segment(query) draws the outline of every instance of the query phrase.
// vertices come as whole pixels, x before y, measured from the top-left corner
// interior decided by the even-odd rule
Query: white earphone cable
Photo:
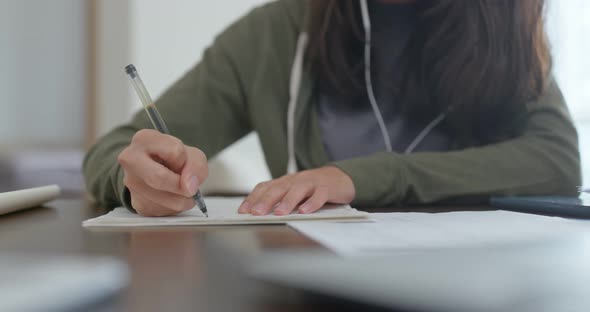
[[[308,37],[307,33],[303,32],[298,37],[295,56],[292,66],[291,71],[289,90],[289,99],[287,117],[287,140],[288,150],[287,173],[296,173],[297,167],[295,156],[295,111],[301,84],[304,52],[307,45]],[[362,19],[365,33],[364,56],[365,68],[364,72],[365,76],[365,84],[369,100],[381,131],[386,149],[389,153],[393,151],[389,134],[381,112],[378,106],[373,87],[371,73],[371,23],[368,8],[367,0],[360,0]],[[447,111],[438,116],[426,126],[410,144],[403,153],[407,154],[413,152],[414,150],[435,127],[447,117]]]
[[[288,150],[287,173],[290,174],[297,172],[297,166],[295,154],[295,114],[302,78],[304,53],[308,39],[307,33],[303,32],[298,37],[295,56],[291,71],[289,90],[289,99],[287,117],[287,140]]]
[[[367,0],[361,0],[361,11],[364,30],[365,34],[364,57],[365,65],[364,69],[365,77],[365,82],[369,101],[372,107],[380,129],[382,133],[386,149],[389,153],[393,151],[388,131],[377,103],[372,82],[371,71],[371,25],[368,8]]]
[[[409,154],[413,152],[414,150],[433,129],[441,122],[446,118],[446,112],[440,114],[425,127],[418,135],[408,146],[404,152],[404,154]]]

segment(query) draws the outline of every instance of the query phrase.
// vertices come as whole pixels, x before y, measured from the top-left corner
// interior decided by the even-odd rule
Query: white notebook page
[[[105,215],[92,219],[87,220],[82,223],[84,227],[132,227],[155,226],[203,225],[257,224],[283,224],[289,221],[304,220],[363,220],[367,218],[369,214],[352,208],[348,205],[328,205],[316,212],[311,214],[300,214],[295,211],[289,215],[285,216],[276,216],[272,214],[264,216],[255,216],[248,214],[239,214],[237,211],[244,198],[240,197],[209,197],[205,199],[208,209],[209,218],[205,217],[197,207],[174,216],[162,217],[143,217],[129,211],[125,208],[121,207],[117,208]]]

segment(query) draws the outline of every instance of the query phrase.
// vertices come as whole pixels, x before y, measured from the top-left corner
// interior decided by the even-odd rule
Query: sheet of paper
[[[433,214],[425,213],[381,213],[371,214],[370,219],[376,221],[362,223],[320,222],[311,223],[289,222],[288,225],[340,255],[356,256],[413,250],[441,248],[452,248],[489,246],[555,239],[590,233],[590,222],[503,211],[470,211]]]
[[[122,207],[117,208],[105,215],[92,219],[87,220],[83,222],[83,227],[135,227],[158,226],[203,225],[259,224],[283,224],[289,221],[300,220],[362,220],[367,218],[369,214],[354,209],[347,205],[338,206],[334,205],[327,206],[312,214],[299,214],[295,212],[286,216],[265,215],[267,216],[255,216],[248,214],[238,214],[237,210],[244,198],[238,197],[209,197],[205,198],[208,208],[209,218],[205,217],[197,208],[184,212],[175,216],[163,217],[143,217],[133,213]]]

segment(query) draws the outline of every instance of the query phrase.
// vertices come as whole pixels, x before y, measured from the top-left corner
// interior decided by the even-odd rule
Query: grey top
[[[402,117],[396,111],[396,100],[393,89],[396,79],[400,79],[399,64],[401,55],[414,30],[417,19],[414,6],[410,4],[387,4],[376,1],[370,1],[369,6],[372,28],[372,72],[374,92],[390,136],[392,147],[396,152],[403,152],[428,123],[415,123]],[[330,158],[334,161],[364,156],[377,152],[386,150],[382,135],[370,103],[367,96],[356,98],[332,94],[323,91],[320,83],[318,114],[322,140]],[[413,151],[440,151],[449,149],[449,141],[447,136],[439,130],[435,128]]]

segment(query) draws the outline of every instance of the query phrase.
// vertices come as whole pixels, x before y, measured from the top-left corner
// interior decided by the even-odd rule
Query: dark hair
[[[458,135],[467,134],[491,141],[505,122],[509,122],[518,114],[526,111],[525,103],[539,97],[544,91],[551,65],[551,59],[544,28],[544,0],[416,0],[415,5],[418,12],[417,27],[403,54],[403,79],[398,83],[392,82],[392,89],[399,92],[403,113],[414,118],[426,120],[452,107],[452,111],[445,123],[447,129],[453,131]],[[361,21],[359,0],[310,0],[311,16],[309,31],[310,40],[308,50],[313,72],[326,88],[342,94],[354,95],[365,94],[363,71],[363,52],[364,32]]]

